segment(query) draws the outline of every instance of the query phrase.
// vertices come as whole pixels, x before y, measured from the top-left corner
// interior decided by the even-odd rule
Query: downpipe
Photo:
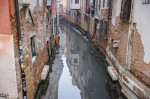
[[[15,9],[16,19],[17,27],[18,37],[19,41],[18,39],[19,47],[20,61],[21,76],[22,80],[22,85],[23,99],[27,99],[27,93],[26,88],[27,90],[26,85],[26,76],[24,72],[23,58],[22,42],[21,37],[22,39],[21,34],[20,22],[19,11],[19,6],[18,8],[19,4],[18,6],[18,0],[14,0],[15,2]]]

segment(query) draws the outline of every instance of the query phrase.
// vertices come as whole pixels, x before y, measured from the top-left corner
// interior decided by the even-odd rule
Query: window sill
[[[32,59],[32,65],[36,60],[37,56],[33,56]]]

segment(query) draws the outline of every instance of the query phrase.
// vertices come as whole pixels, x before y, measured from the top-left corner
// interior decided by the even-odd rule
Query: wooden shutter
[[[108,21],[104,21],[104,35],[107,35],[108,25]]]
[[[102,31],[103,29],[103,20],[100,20],[99,30],[99,34],[100,33],[104,32]]]
[[[121,20],[129,22],[130,21],[130,17],[131,9],[132,0],[122,0],[121,13],[120,17],[121,19]]]

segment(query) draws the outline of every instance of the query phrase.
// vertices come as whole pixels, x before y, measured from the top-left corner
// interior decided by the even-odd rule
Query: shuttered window
[[[79,0],[75,0],[75,4],[79,4]]]
[[[109,0],[109,18],[113,17],[112,16],[112,1],[114,0]]]
[[[105,7],[105,0],[103,0],[103,7]]]
[[[109,7],[110,0],[107,0],[107,7]]]
[[[130,17],[131,9],[132,0],[122,0],[121,11],[121,15],[120,16],[121,20],[129,22],[130,21]]]
[[[108,21],[104,21],[104,35],[107,35],[108,27]]]
[[[100,20],[99,31],[99,33],[102,33],[103,31],[103,20]]]

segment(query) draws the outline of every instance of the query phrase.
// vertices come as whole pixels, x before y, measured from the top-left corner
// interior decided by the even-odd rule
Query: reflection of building
[[[67,0],[60,0],[58,7],[59,8],[59,12],[66,12],[66,10]]]
[[[99,97],[102,97],[104,99],[109,99],[109,97],[108,93],[106,89],[106,84],[104,75],[102,71],[102,69],[96,61],[93,56],[91,56],[89,52],[90,50],[90,46],[87,42],[87,41],[82,38],[79,34],[74,33],[69,29],[68,28],[67,35],[66,45],[67,51],[66,53],[67,57],[67,61],[70,72],[72,77],[72,81],[73,85],[76,85],[81,91],[81,95],[82,99],[99,99]],[[72,59],[71,55],[73,54],[79,54],[79,56],[80,62],[79,60],[79,65],[72,65],[71,63]]]

